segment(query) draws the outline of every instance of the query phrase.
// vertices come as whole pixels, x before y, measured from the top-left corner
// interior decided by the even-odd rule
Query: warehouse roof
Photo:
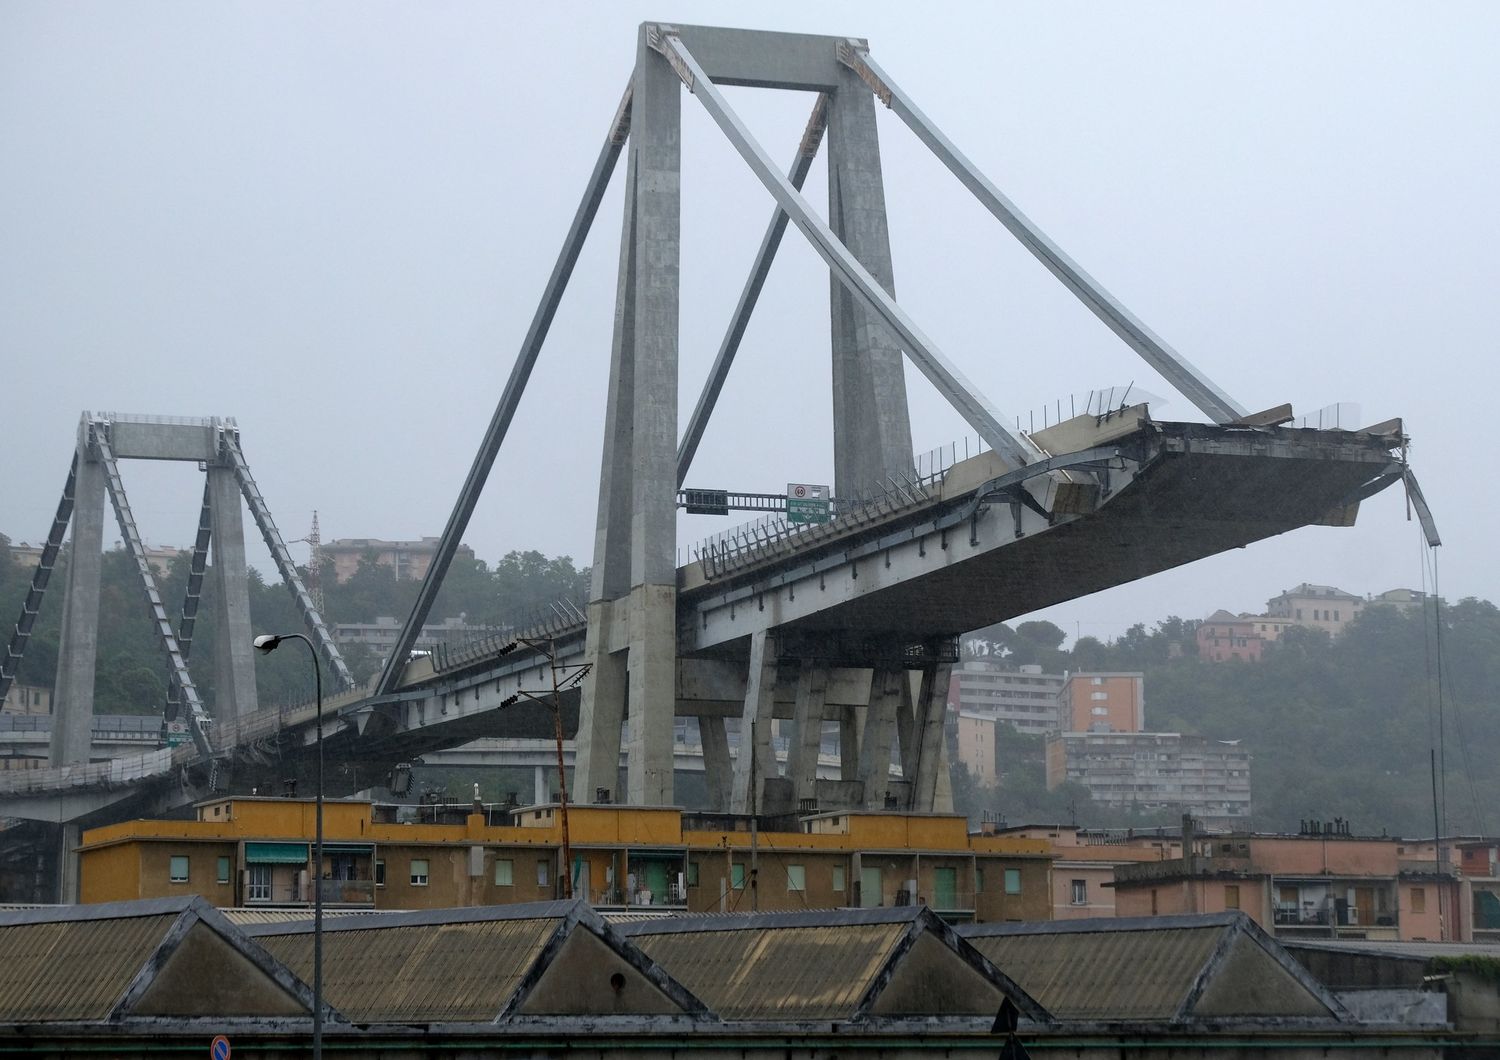
[[[924,906],[873,909],[694,917],[620,924],[618,930],[706,1002],[725,1020],[811,1021],[944,1016],[995,1016],[1008,998],[1024,1019],[1049,1022],[1047,1011]]]
[[[1076,1020],[1144,1020],[1181,1022],[1208,1019],[1300,1018],[1317,1020],[1342,1019],[1346,1014],[1339,1002],[1245,914],[1234,912],[1193,916],[1094,919],[1023,924],[968,924],[957,929],[972,945],[1023,986],[1058,1018]]]
[[[333,1006],[354,1023],[493,1022],[565,1015],[703,1018],[709,1014],[697,998],[616,934],[584,901],[574,900],[338,918],[324,924],[324,991]],[[242,929],[293,969],[311,975],[313,938],[311,922],[246,924]]]
[[[122,1022],[158,1019],[309,1017],[312,1010],[311,990],[286,968],[241,933],[200,896],[141,901],[0,911],[0,1024]]]

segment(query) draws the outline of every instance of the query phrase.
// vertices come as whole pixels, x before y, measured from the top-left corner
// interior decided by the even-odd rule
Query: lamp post
[[[322,897],[324,812],[324,770],[321,671],[316,648],[308,637],[299,633],[279,635],[262,635],[255,637],[253,644],[255,649],[264,654],[272,653],[284,640],[295,639],[306,644],[311,654],[315,678],[316,698],[316,769],[314,867],[313,1037],[313,1060],[321,1060],[323,1020],[322,953],[323,906]]]

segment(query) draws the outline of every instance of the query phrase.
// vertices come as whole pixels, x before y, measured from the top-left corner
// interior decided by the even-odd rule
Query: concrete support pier
[[[213,710],[217,721],[230,722],[258,709],[252,642],[254,635],[250,617],[247,570],[242,509],[238,484],[232,467],[209,465],[207,475],[210,504],[212,563],[217,586],[215,613],[215,692]]]
[[[622,718],[626,718],[627,801],[640,805],[664,805],[673,802],[673,727],[676,705],[676,478],[680,224],[680,81],[664,57],[650,48],[642,26],[635,73],[615,325],[595,549],[595,569],[586,660],[596,667],[582,697],[579,743],[580,798],[593,799],[597,787],[614,787]],[[607,622],[596,636],[593,619],[597,613]]]
[[[95,680],[106,489],[105,471],[99,461],[89,459],[88,418],[85,414],[78,441],[78,469],[75,483],[71,544],[59,644],[58,665],[49,752],[49,766],[56,767],[87,764],[90,759]]]

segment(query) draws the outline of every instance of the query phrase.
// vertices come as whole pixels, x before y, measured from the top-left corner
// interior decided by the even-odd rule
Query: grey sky
[[[10,1],[0,16],[0,533],[34,542],[47,532],[82,409],[237,417],[251,466],[287,538],[303,537],[316,507],[325,537],[439,534],[490,415],[634,60],[634,26],[645,18],[865,36],[884,67],[1014,201],[1145,321],[1248,408],[1358,402],[1365,423],[1405,415],[1417,468],[1444,533],[1442,589],[1500,599],[1490,540],[1497,504],[1472,445],[1500,390],[1495,334],[1500,8],[1487,4],[1058,5],[758,4],[62,4]],[[1201,419],[1014,242],[887,112],[880,115],[898,299],[997,406],[1018,416],[1078,392],[1130,382],[1171,399],[1163,418]],[[620,211],[612,189],[466,540],[487,560],[521,547],[590,560]],[[796,232],[789,234],[688,484],[765,491],[832,477],[826,270]],[[1419,539],[1394,489],[1366,505],[1355,530],[1312,528],[1048,612],[1070,631],[1111,635],[1133,620],[1253,608],[1297,581],[1327,581],[1359,593],[1421,584]],[[770,201],[691,97],[684,97],[682,401],[689,411],[770,212]],[[126,464],[124,472],[144,533],[155,544],[189,543],[202,487],[192,467]],[[800,93],[728,92],[775,159],[789,162],[812,99]],[[913,436],[922,450],[963,436],[963,424],[911,370]],[[683,517],[682,550],[727,522]],[[820,163],[806,190],[821,208],[827,195]]]

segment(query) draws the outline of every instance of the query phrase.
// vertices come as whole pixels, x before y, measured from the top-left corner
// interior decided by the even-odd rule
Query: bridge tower
[[[73,527],[64,599],[49,756],[52,767],[86,765],[90,759],[106,497],[113,508],[123,541],[136,569],[168,668],[167,721],[182,720],[204,756],[213,756],[209,715],[188,667],[210,547],[217,586],[214,721],[231,722],[257,710],[241,495],[247,504],[285,583],[294,594],[338,684],[346,688],[353,682],[291,559],[246,463],[234,419],[137,416],[83,413],[76,447],[62,497],[27,597],[0,666],[0,696],[16,676],[69,524]],[[205,471],[206,479],[186,592],[174,626],[163,600],[128,499],[119,464],[122,459],[193,461]]]
[[[622,722],[627,723],[627,797],[631,803],[662,804],[672,802],[672,732],[676,713],[675,532],[678,478],[678,311],[680,252],[680,76],[660,46],[661,27],[646,24],[639,31],[625,180],[625,197],[586,655],[594,669],[583,696],[576,787],[584,799],[615,786]],[[868,495],[910,469],[912,446],[900,345],[884,322],[836,278],[830,291],[836,496]],[[830,208],[833,232],[891,296],[894,286],[873,96],[854,72],[838,63],[832,45],[824,49],[816,79],[822,88],[815,122],[827,122]],[[738,77],[791,88],[779,72],[789,39],[778,34],[701,33],[706,62],[739,45]],[[763,635],[751,646],[751,680],[776,669],[775,641]],[[757,741],[770,748],[770,725],[757,728]],[[751,783],[742,754],[737,787]],[[723,725],[713,719],[711,740],[718,741]]]

